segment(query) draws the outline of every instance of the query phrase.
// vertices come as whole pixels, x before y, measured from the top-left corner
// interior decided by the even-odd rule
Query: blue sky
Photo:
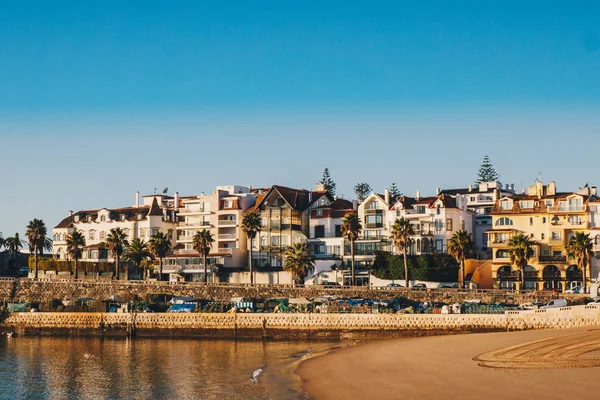
[[[7,237],[37,216],[53,226],[72,209],[124,206],[133,203],[136,189],[146,194],[166,186],[187,195],[209,190],[220,184],[312,186],[327,166],[338,184],[338,192],[349,199],[355,182],[368,182],[378,191],[394,182],[406,193],[433,193],[436,187],[466,186],[473,181],[483,155],[489,154],[504,183],[531,184],[541,171],[543,180],[556,180],[561,190],[573,190],[587,181],[595,185],[600,121],[600,3],[591,1],[502,2],[456,1],[325,2],[315,1],[158,2],[149,0],[80,2],[10,1],[0,2],[0,155],[4,171],[0,202],[0,231]]]

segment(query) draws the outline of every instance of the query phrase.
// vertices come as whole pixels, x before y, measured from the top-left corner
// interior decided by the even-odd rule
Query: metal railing
[[[542,262],[550,262],[563,263],[567,261],[567,260],[566,256],[561,256],[539,256],[539,261]]]
[[[218,234],[218,239],[220,240],[237,239],[237,235],[235,234]]]

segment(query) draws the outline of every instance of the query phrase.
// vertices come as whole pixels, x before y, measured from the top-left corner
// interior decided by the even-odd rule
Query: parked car
[[[417,283],[412,286],[412,289],[418,290],[422,290],[427,289],[427,286],[423,283]]]
[[[456,284],[442,284],[438,287],[441,288],[458,288],[458,285]]]
[[[581,294],[582,292],[583,287],[580,285],[581,286],[577,286],[571,289],[566,290],[565,293],[570,294]]]
[[[387,287],[395,288],[404,287],[400,284],[396,283],[390,283],[386,285],[388,286]]]
[[[337,282],[328,281],[324,281],[319,284],[322,286],[327,286],[340,287],[341,285]]]
[[[540,307],[540,309],[547,309],[552,308],[565,307],[567,306],[567,302],[566,299],[562,298],[558,298],[560,299],[556,299],[552,300],[545,305]]]
[[[19,277],[28,277],[29,272],[29,268],[27,267],[21,267],[18,274]]]

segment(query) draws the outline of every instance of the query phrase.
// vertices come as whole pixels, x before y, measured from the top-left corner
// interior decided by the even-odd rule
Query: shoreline
[[[442,393],[444,398],[479,399],[529,399],[533,398],[558,399],[570,398],[595,399],[600,388],[599,368],[595,366],[600,357],[600,330],[596,325],[572,329],[485,333],[385,340],[336,349],[301,362],[295,372],[301,378],[303,391],[313,400],[362,399],[438,399]],[[557,359],[564,359],[560,352],[579,345],[581,336],[593,337],[592,356],[589,369],[574,364],[567,368],[563,365],[547,365]],[[483,365],[478,357],[494,354],[509,354],[511,347],[518,349],[519,358],[511,367]],[[501,357],[488,362],[508,362]],[[532,354],[527,360],[522,354]],[[499,387],[499,382],[508,383]],[[552,343],[560,341],[560,345]]]

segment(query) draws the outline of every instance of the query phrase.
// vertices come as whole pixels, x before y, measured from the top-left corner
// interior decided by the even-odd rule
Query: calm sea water
[[[299,378],[293,374],[294,367],[306,353],[325,350],[335,345],[328,343],[184,340],[172,339],[137,339],[133,340],[89,338],[20,337],[8,338],[0,335],[0,399],[216,399],[220,400],[237,399],[302,399],[307,397],[302,391]],[[263,371],[256,383],[251,382],[252,373],[261,367]]]

